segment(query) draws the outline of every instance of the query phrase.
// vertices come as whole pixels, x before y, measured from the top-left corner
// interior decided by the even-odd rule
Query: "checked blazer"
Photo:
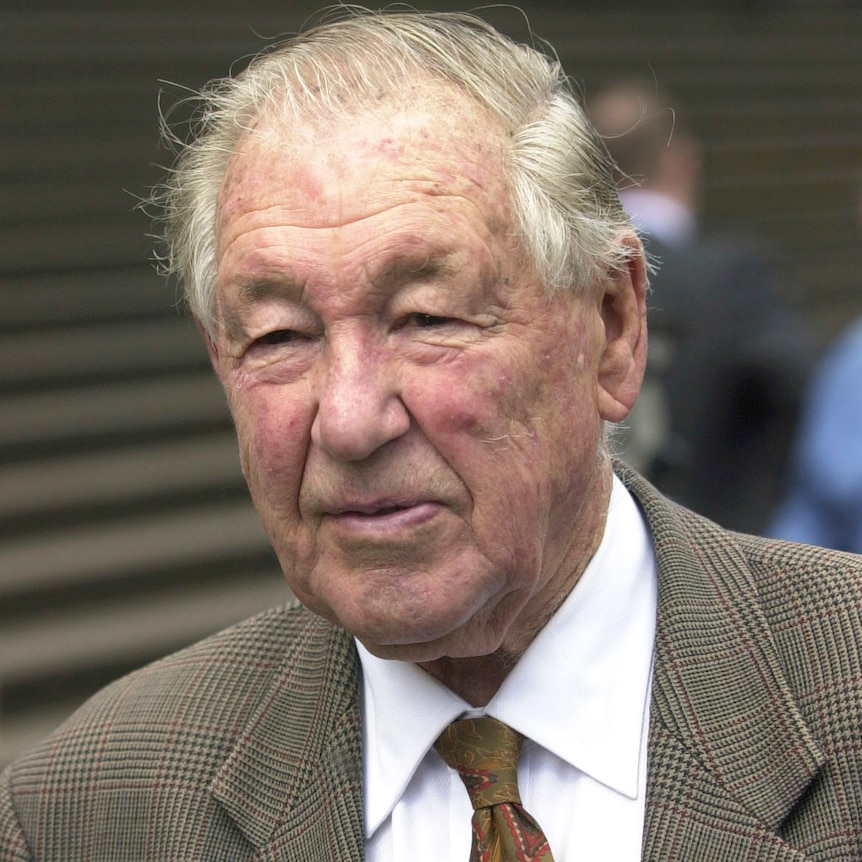
[[[7,770],[0,783],[0,861],[5,862],[233,862],[238,861],[357,862],[363,858],[360,668],[351,637],[295,604],[266,613],[117,681],[89,702],[47,740]],[[643,860],[650,862],[786,862],[862,860],[862,557],[730,533],[663,498],[640,477],[618,465],[618,471],[643,508],[654,540],[659,572],[659,602],[651,715]]]

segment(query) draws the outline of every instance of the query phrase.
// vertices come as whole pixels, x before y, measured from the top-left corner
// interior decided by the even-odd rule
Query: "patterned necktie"
[[[467,789],[474,809],[472,821],[473,841],[470,862],[553,862],[553,857],[546,838],[538,824],[522,807],[517,782],[517,767],[524,736],[491,716],[475,719],[462,719],[451,723],[435,742],[435,747],[448,765],[457,770]]]

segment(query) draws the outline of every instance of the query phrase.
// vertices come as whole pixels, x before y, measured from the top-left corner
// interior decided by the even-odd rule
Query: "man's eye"
[[[300,333],[294,330],[286,329],[282,330],[276,330],[265,334],[255,339],[255,344],[267,346],[275,345],[279,345],[292,342],[302,337]]]
[[[407,318],[407,322],[419,328],[431,328],[445,325],[453,322],[452,318],[423,313],[413,313]]]

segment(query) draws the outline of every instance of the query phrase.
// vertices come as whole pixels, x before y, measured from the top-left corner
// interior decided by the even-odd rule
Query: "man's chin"
[[[496,595],[485,590],[473,590],[470,596],[466,587],[458,590],[458,604],[451,602],[452,589],[440,590],[435,583],[435,575],[409,576],[376,573],[373,587],[366,584],[360,589],[336,589],[330,584],[327,590],[302,589],[306,584],[293,586],[295,595],[313,612],[355,636],[371,654],[380,658],[417,662],[430,662],[444,657],[473,658],[493,652],[500,646],[499,632],[505,630],[512,621],[504,612],[514,609],[504,604],[501,608]]]
[[[433,661],[445,656],[445,647],[436,639],[430,642],[418,642],[381,644],[363,637],[356,637],[371,654],[381,659],[406,661],[414,663],[421,663]]]
[[[405,631],[401,630],[399,640],[381,641],[380,636],[370,637],[357,634],[356,637],[371,654],[383,659],[407,661],[418,664],[425,664],[441,660],[476,659],[485,657],[497,651],[500,645],[499,639],[479,637],[477,632],[471,632],[469,627],[459,626],[458,628],[441,633],[412,633],[405,637]]]

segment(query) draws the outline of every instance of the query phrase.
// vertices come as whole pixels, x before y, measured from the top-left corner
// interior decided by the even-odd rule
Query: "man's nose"
[[[318,406],[311,432],[313,442],[336,460],[353,461],[367,458],[382,446],[404,434],[410,426],[410,416],[400,397],[391,365],[385,356],[385,348],[378,349],[358,340],[346,345],[328,345],[317,381]]]

